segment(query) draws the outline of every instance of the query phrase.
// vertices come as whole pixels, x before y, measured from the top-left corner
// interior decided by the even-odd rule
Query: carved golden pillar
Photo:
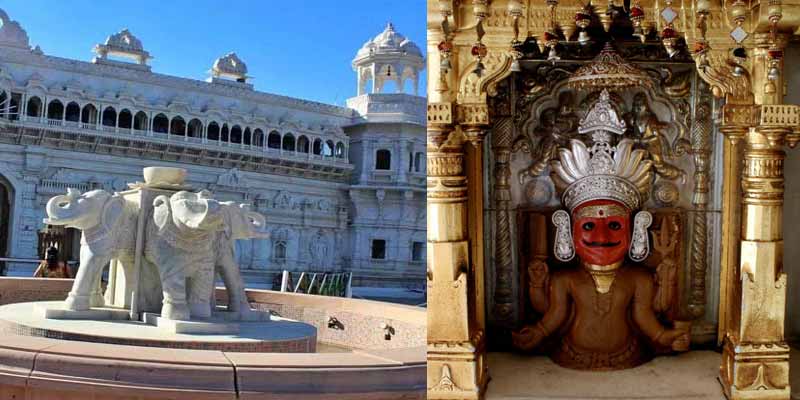
[[[470,258],[472,251],[469,240],[470,226],[467,218],[468,202],[467,174],[465,170],[465,136],[461,131],[452,129],[453,109],[450,103],[431,103],[428,107],[428,150],[427,154],[428,178],[427,204],[428,230],[428,350],[428,399],[479,399],[486,385],[485,344],[482,330],[477,325],[479,314],[476,309],[477,304],[475,293],[482,294],[484,289],[475,287],[482,284],[482,269],[476,269]]]
[[[792,131],[798,124],[798,106],[781,104],[783,97],[783,73],[769,77],[769,68],[776,68],[782,73],[782,61],[770,60],[768,51],[782,50],[787,40],[786,35],[776,35],[774,42],[769,34],[759,33],[755,35],[754,60],[751,71],[753,99],[757,105],[745,106],[726,105],[723,109],[723,129],[743,147],[742,165],[725,163],[725,182],[739,182],[733,170],[741,171],[740,221],[738,255],[730,244],[731,236],[723,237],[723,269],[727,268],[728,276],[722,275],[720,312],[721,332],[724,321],[723,356],[719,378],[728,399],[790,399],[789,368],[789,347],[784,339],[786,285],[787,277],[783,270],[783,234],[782,230],[784,195],[784,144],[792,139]],[[725,201],[723,212],[724,221],[730,212],[737,214],[733,204]],[[723,227],[723,232],[730,236],[736,230]],[[725,118],[734,123],[726,124]],[[753,128],[744,129],[743,124]]]
[[[743,195],[739,274],[741,296],[737,306],[738,318],[731,318],[723,346],[723,358],[720,377],[726,396],[730,399],[790,399],[789,377],[789,348],[784,339],[786,276],[782,267],[783,242],[782,235],[782,215],[784,182],[783,165],[785,154],[782,148],[785,136],[792,131],[789,126],[772,126],[761,124],[758,128],[749,130],[745,137],[744,164],[742,180]],[[762,122],[765,114],[784,106],[762,106]]]
[[[749,129],[746,125],[725,124],[723,119],[723,125],[720,129],[724,136],[723,149],[723,171],[721,233],[720,289],[718,343],[722,342],[734,320],[739,320],[739,307],[738,300],[740,296],[739,273],[739,258],[741,215],[741,185],[742,145],[745,135]],[[736,112],[729,107],[726,111]]]

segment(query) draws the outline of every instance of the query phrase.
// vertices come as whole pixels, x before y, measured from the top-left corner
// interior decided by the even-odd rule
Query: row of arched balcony
[[[239,146],[250,149],[272,149],[284,152],[302,153],[342,159],[347,159],[347,149],[344,142],[311,137],[304,134],[283,133],[273,130],[267,133],[262,129],[212,120],[204,122],[197,118],[186,119],[180,116],[169,116],[162,112],[150,112],[131,110],[124,108],[118,111],[114,106],[105,106],[101,111],[94,104],[88,103],[81,106],[78,102],[72,101],[64,105],[60,99],[52,99],[46,104],[37,96],[32,96],[27,99],[24,109],[26,120],[37,119],[50,125],[61,125],[113,132],[137,132],[165,136],[170,139],[183,140],[227,146]],[[3,91],[0,95],[0,104],[7,96]]]

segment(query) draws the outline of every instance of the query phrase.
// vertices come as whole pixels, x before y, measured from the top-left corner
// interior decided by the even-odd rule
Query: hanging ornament
[[[674,27],[673,23],[678,16],[678,14],[672,6],[672,0],[666,0],[665,7],[661,10],[660,15],[665,23],[665,27],[661,33],[661,37],[662,43],[670,58],[671,58],[678,53],[679,36]]]
[[[559,43],[559,38],[553,27],[544,32],[545,44],[549,49],[547,60],[553,62],[560,59],[556,48]]]
[[[661,35],[662,43],[666,50],[669,57],[671,58],[679,52],[677,47],[678,41],[678,36],[671,23],[662,30]]]
[[[578,42],[581,44],[586,44],[592,40],[587,31],[587,29],[591,22],[591,16],[588,4],[576,12],[575,17],[575,24],[580,30],[578,38]]]
[[[471,55],[477,59],[477,63],[475,69],[472,71],[480,77],[485,69],[484,63],[483,65],[482,61],[486,56],[488,52],[487,47],[481,42],[476,42],[471,49]]]
[[[644,43],[646,39],[646,33],[643,28],[642,23],[645,17],[645,13],[644,10],[638,1],[631,7],[630,14],[630,18],[633,24],[633,36],[639,38],[642,43]]]
[[[523,3],[519,0],[509,0],[508,7],[508,13],[513,19],[513,24],[514,36],[511,42],[510,56],[512,57],[511,72],[520,72],[521,70],[519,60],[523,55],[521,48],[522,43],[519,40],[519,19],[523,13]]]

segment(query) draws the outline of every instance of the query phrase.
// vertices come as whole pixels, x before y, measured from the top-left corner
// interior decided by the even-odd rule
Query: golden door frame
[[[783,163],[785,146],[794,147],[800,140],[800,106],[784,104],[783,60],[769,59],[769,49],[783,49],[800,26],[800,0],[783,1],[773,0],[767,5],[754,1],[744,8],[742,0],[712,0],[707,14],[695,13],[697,0],[674,0],[679,16],[674,27],[692,44],[703,41],[706,49],[692,53],[700,77],[711,86],[714,96],[723,101],[718,128],[725,138],[723,148],[723,195],[719,318],[718,335],[723,347],[719,378],[728,399],[789,399],[789,348],[784,339],[786,279],[782,264]],[[428,0],[428,133],[427,137],[428,203],[428,399],[480,399],[485,391],[489,375],[486,360],[483,225],[483,140],[491,124],[486,100],[498,82],[510,75],[515,53],[509,44],[516,37],[538,36],[545,30],[550,13],[544,1],[520,0]],[[734,58],[728,50],[735,44],[729,36],[735,15],[752,34],[742,43],[750,56],[746,60]],[[554,17],[566,26],[579,5],[577,0],[562,0]],[[655,21],[663,5],[655,0],[642,0],[647,17]],[[509,176],[497,175],[495,186],[508,185]],[[781,72],[777,79],[768,79],[769,68],[777,68]],[[482,45],[486,53],[472,51],[477,42]],[[780,14],[772,33],[770,20]]]

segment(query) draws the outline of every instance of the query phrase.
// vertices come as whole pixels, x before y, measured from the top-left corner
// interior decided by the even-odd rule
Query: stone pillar
[[[474,190],[468,186],[467,177],[476,175],[467,171],[467,167],[480,168],[480,164],[475,164],[475,160],[479,159],[480,151],[470,150],[471,155],[466,157],[463,133],[452,129],[452,105],[448,103],[431,103],[428,107],[428,142],[427,163],[428,179],[427,204],[428,242],[427,246],[428,322],[428,399],[479,399],[486,387],[485,340],[481,327],[483,311],[481,303],[476,303],[475,299],[482,294],[482,290],[475,291],[477,286],[482,284],[482,268],[475,266],[475,260],[471,260],[470,236],[475,230],[467,217],[469,208],[468,194]]]

